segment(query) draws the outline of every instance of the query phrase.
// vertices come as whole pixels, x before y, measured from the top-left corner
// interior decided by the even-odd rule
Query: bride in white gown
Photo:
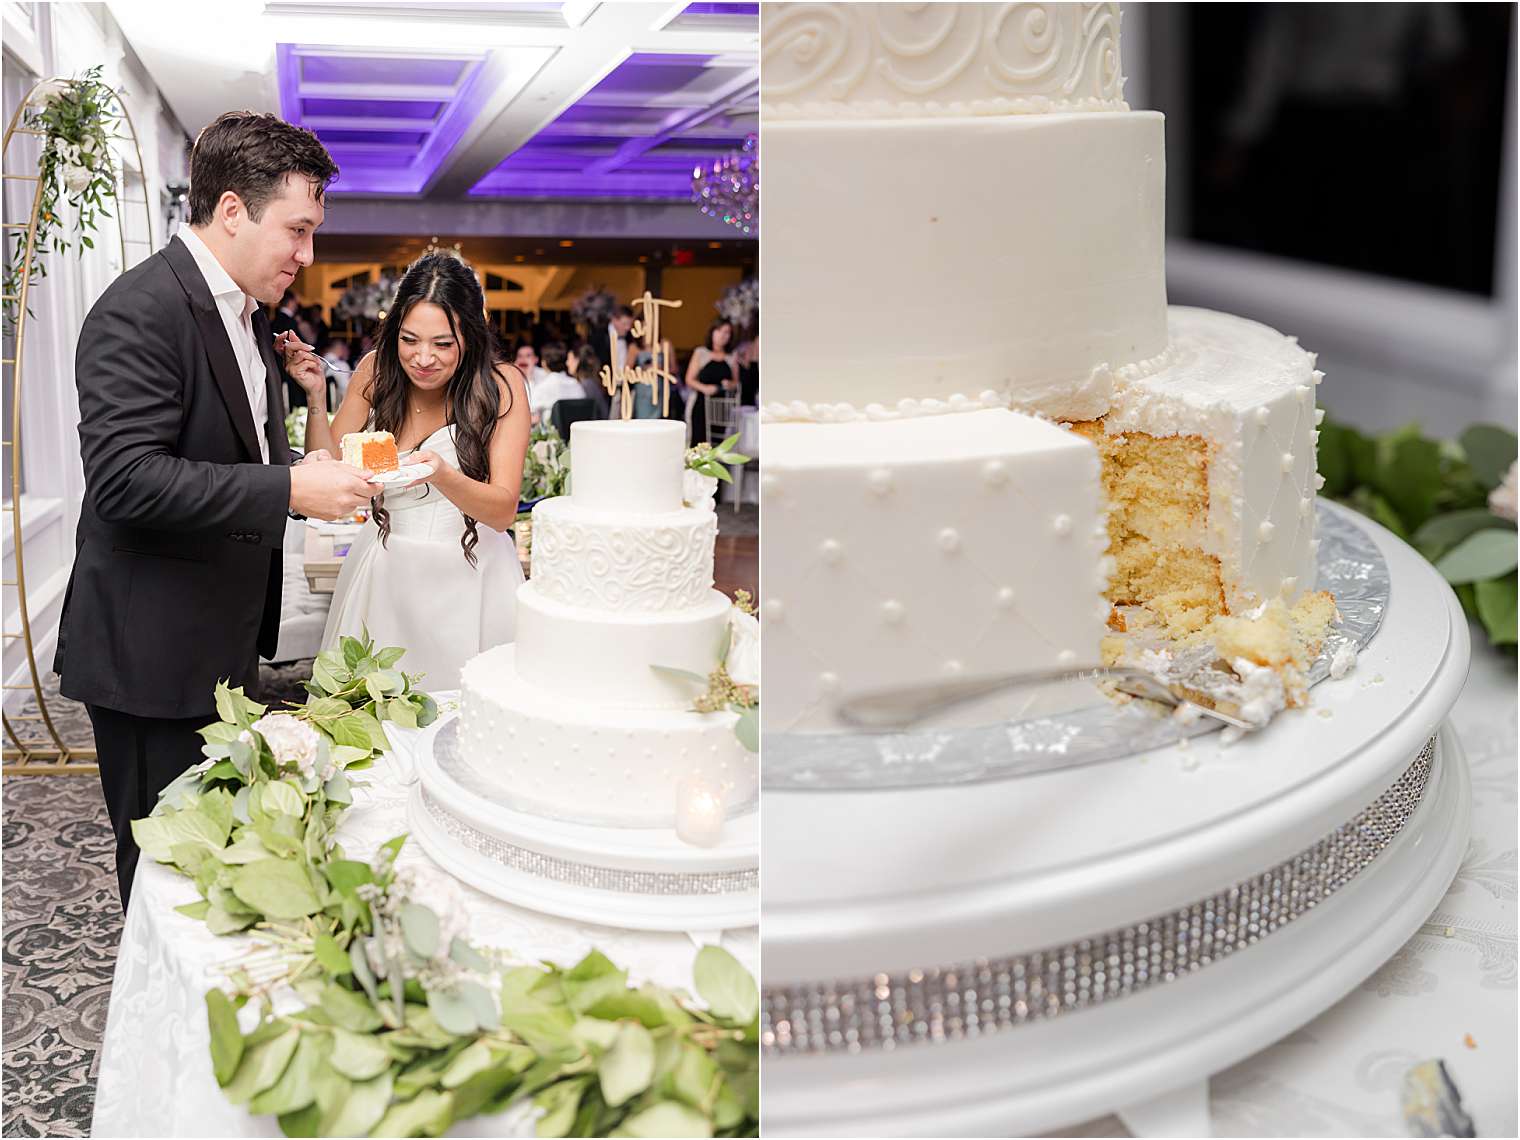
[[[363,430],[391,430],[406,463],[428,463],[433,473],[414,483],[385,490],[373,503],[372,518],[344,559],[323,638],[323,649],[366,628],[379,646],[405,647],[404,670],[425,675],[422,685],[433,691],[457,689],[462,665],[481,650],[515,639],[515,593],[523,578],[510,528],[514,522],[531,421],[525,381],[515,366],[495,362],[480,286],[469,267],[455,257],[434,253],[415,262],[401,279],[395,303],[382,324],[376,350],[360,361],[334,420],[328,425],[323,367],[311,349],[286,335],[277,342],[290,373],[309,395],[305,450],[339,455],[342,435]]]

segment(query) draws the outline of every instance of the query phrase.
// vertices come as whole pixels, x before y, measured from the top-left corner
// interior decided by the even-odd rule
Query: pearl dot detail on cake
[[[1317,369],[1312,372],[1313,383],[1317,386],[1321,384],[1326,373]]]
[[[1298,582],[1297,576],[1287,576],[1282,579],[1281,586],[1281,593],[1284,595],[1290,595],[1296,590]]]
[[[1071,517],[1066,514],[1057,514],[1053,520],[1053,529],[1055,534],[1061,537],[1065,537],[1071,534],[1073,527],[1073,523]]]
[[[1256,409],[1254,416],[1257,423],[1261,425],[1265,425],[1270,421],[1271,415],[1270,407],[1262,406]]]
[[[952,677],[960,676],[964,672],[964,667],[959,660],[952,659],[946,661],[942,667],[942,673],[947,676]]]
[[[889,600],[881,604],[881,613],[884,620],[890,624],[899,624],[903,619],[905,611],[903,604],[896,600]]]
[[[1300,403],[1305,404],[1309,403],[1312,398],[1312,388],[1308,385],[1298,385],[1296,388],[1297,397]]]
[[[829,564],[837,564],[841,558],[843,553],[843,545],[835,539],[826,539],[819,545],[819,554],[823,561]]]
[[[1009,586],[1004,586],[999,589],[996,594],[996,603],[999,608],[1004,609],[1010,608],[1014,605],[1016,598],[1016,594],[1013,588]]]
[[[983,465],[982,472],[984,481],[990,486],[999,486],[1005,483],[1009,477],[1006,465],[1001,460],[991,460]]]
[[[1313,499],[1307,495],[1300,498],[1299,507],[1299,513],[1301,517],[1308,518],[1313,512]]]
[[[868,475],[868,484],[872,491],[879,495],[885,495],[893,489],[893,480],[892,473],[886,468],[877,468]]]
[[[938,533],[936,541],[940,549],[947,554],[956,553],[961,547],[961,538],[959,533],[956,529],[947,527],[943,529]]]
[[[764,613],[767,619],[773,622],[779,622],[783,620],[785,609],[780,599],[768,599],[764,604]]]
[[[1270,521],[1263,521],[1258,528],[1258,536],[1260,541],[1264,543],[1271,540],[1276,528]]]
[[[1075,651],[1068,648],[1060,651],[1057,658],[1057,664],[1064,666],[1070,666],[1076,664],[1078,658]]]
[[[826,671],[818,675],[818,685],[819,689],[825,692],[832,692],[837,690],[839,686],[839,676],[835,673],[830,671]]]
[[[1284,452],[1281,457],[1281,470],[1285,473],[1291,473],[1295,460],[1294,455],[1290,452]]]

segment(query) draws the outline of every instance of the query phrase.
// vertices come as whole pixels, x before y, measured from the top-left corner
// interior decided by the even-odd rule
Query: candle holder
[[[675,829],[678,838],[690,845],[701,847],[713,847],[719,842],[725,819],[725,795],[723,790],[697,777],[688,777],[678,782]]]

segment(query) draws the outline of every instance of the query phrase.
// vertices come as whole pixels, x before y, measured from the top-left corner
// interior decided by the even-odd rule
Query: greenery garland
[[[202,730],[205,758],[166,789],[152,815],[132,824],[143,854],[194,879],[202,899],[176,908],[219,934],[248,930],[260,943],[225,966],[228,985],[206,993],[213,1073],[230,1102],[276,1117],[286,1136],[437,1136],[464,1117],[516,1108],[541,1136],[750,1136],[758,1134],[758,991],[753,979],[726,950],[705,946],[696,957],[693,982],[702,1001],[650,984],[630,986],[625,972],[595,950],[570,969],[523,961],[467,941],[458,883],[440,872],[395,866],[405,835],[384,843],[370,863],[348,858],[334,837],[355,785],[350,777],[388,748],[381,721],[421,727],[437,718],[436,703],[395,667],[404,651],[374,648],[367,633],[317,657],[305,705],[274,713],[223,683],[215,690],[219,721]],[[276,1013],[274,995],[293,991],[301,1008]],[[238,1011],[255,1001],[257,1017],[245,1033]]]
[[[101,67],[96,64],[76,79],[44,81],[35,87],[21,115],[25,127],[42,132],[43,140],[39,171],[41,186],[35,241],[31,251],[30,272],[39,279],[46,276],[45,251],[61,253],[72,245],[69,235],[60,228],[60,195],[77,211],[78,252],[93,248],[99,218],[112,216],[105,204],[117,197],[117,169],[111,157],[111,140],[125,138],[114,130],[122,118],[118,93],[101,79]],[[26,229],[13,232],[14,244],[5,274],[4,294],[19,299],[20,283],[28,268]],[[12,331],[19,315],[18,301],[6,301],[5,328]]]

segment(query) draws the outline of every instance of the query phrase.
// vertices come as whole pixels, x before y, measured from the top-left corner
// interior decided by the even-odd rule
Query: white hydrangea
[[[93,172],[86,167],[73,165],[65,165],[62,169],[62,178],[67,189],[71,192],[77,193],[86,189],[90,184],[94,176]]]
[[[760,627],[756,618],[734,607],[729,611],[730,645],[725,664],[729,676],[736,684],[759,687],[760,681]]]
[[[709,511],[715,510],[714,495],[717,489],[718,478],[688,468],[683,471],[683,499],[686,506]]]
[[[1498,516],[1511,521],[1517,521],[1517,515],[1520,515],[1520,486],[1517,486],[1517,465],[1512,463],[1501,484],[1491,492],[1488,501],[1491,511]]]
[[[432,962],[448,960],[455,937],[467,938],[468,926],[465,898],[457,880],[431,867],[410,865],[398,869],[384,900],[375,905],[377,924],[376,937],[366,943],[365,950],[371,966],[377,975],[385,974],[385,958],[388,954],[401,963],[404,977],[408,979],[419,976],[423,969],[406,954],[398,916],[402,905],[412,901],[431,910],[439,920],[438,946]]]
[[[69,91],[69,81],[60,79],[53,79],[37,84],[28,100],[28,104],[33,110],[42,111],[51,104],[64,96]]]
[[[315,728],[294,716],[282,712],[263,716],[251,728],[262,737],[281,767],[293,766],[303,775],[315,775],[321,739]]]
[[[537,460],[546,466],[553,466],[555,462],[555,453],[552,440],[542,439],[532,444],[532,453]]]

